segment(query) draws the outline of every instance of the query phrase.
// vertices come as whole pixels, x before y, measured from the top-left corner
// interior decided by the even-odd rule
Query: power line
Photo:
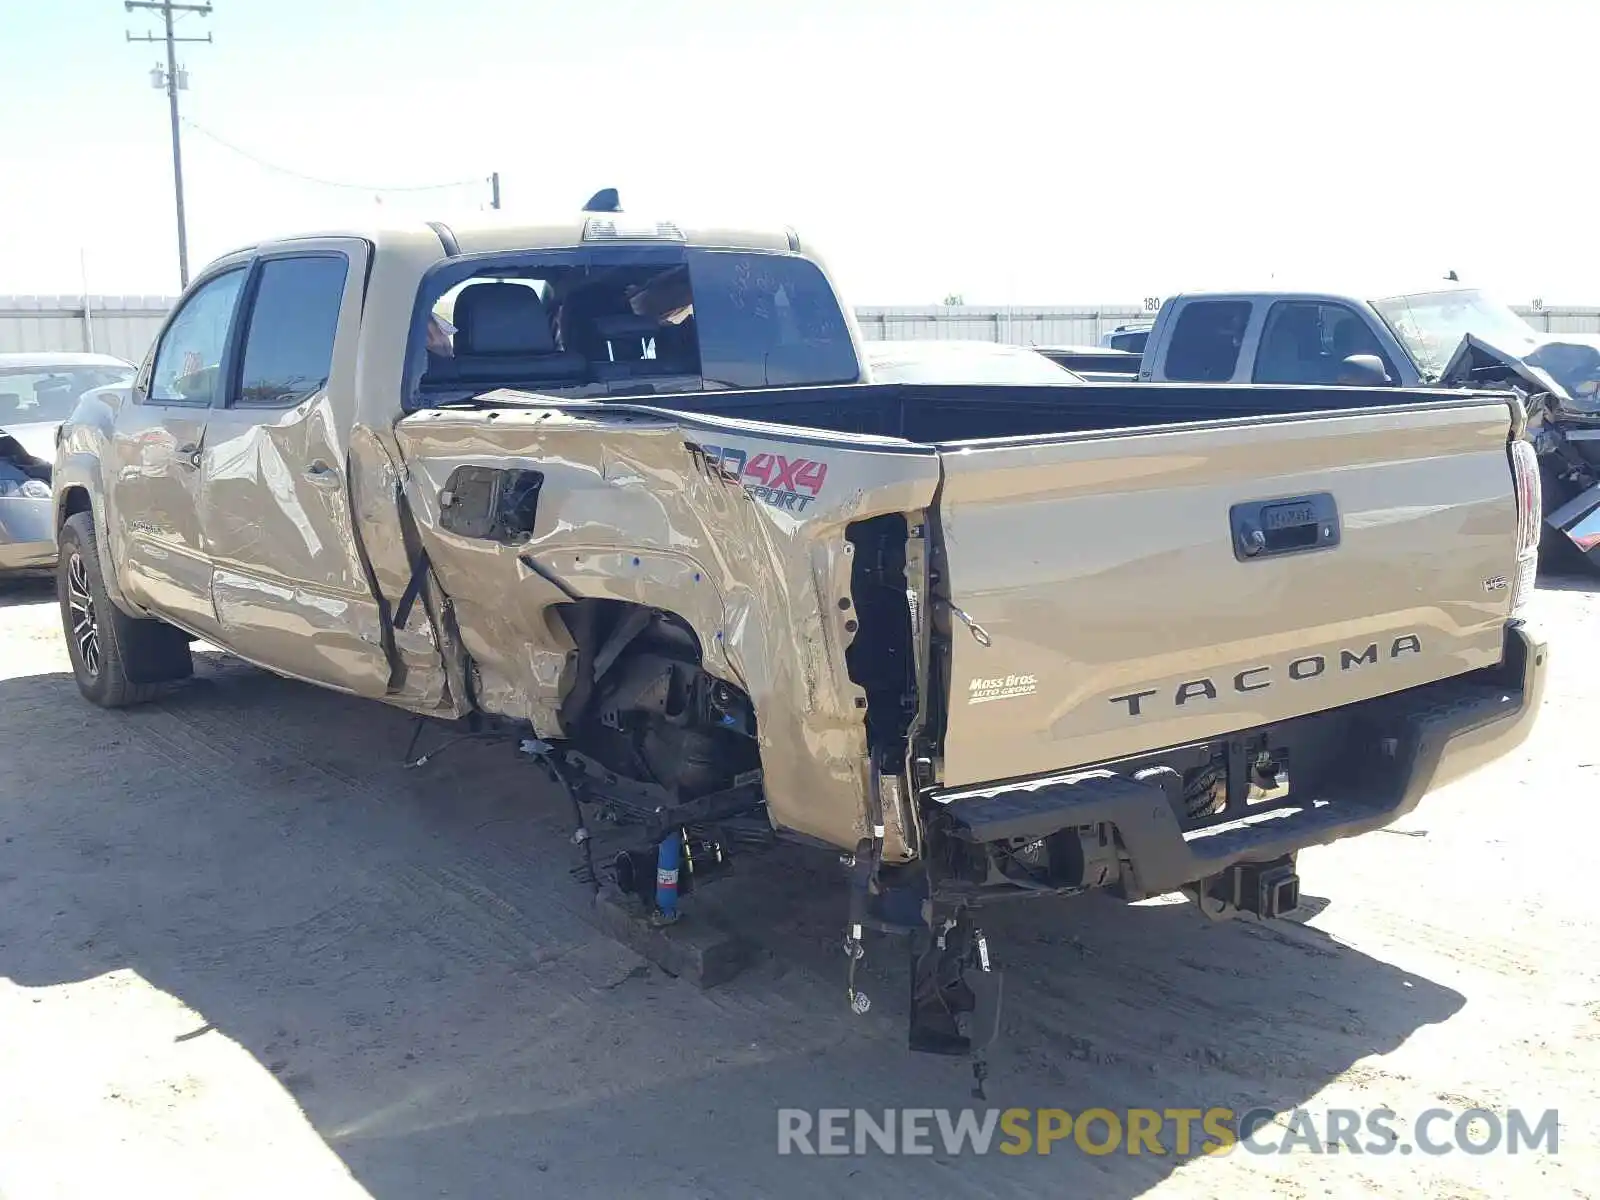
[[[367,192],[423,192],[482,185],[488,180],[484,177],[434,184],[383,186],[326,179],[299,171],[268,161],[224,138],[213,131],[185,117],[180,119],[184,125],[221,146],[267,170],[306,182],[336,188]]]
[[[209,0],[200,5],[175,3],[171,0],[124,0],[125,11],[145,10],[158,11],[163,15],[165,30],[163,38],[148,33],[139,37],[125,31],[127,42],[166,42],[166,67],[164,73],[159,65],[152,71],[152,84],[167,91],[169,106],[180,279],[182,285],[187,288],[188,280],[187,238],[184,204],[178,97],[178,91],[187,88],[187,73],[179,69],[176,62],[176,42],[212,42],[209,32],[204,38],[179,38],[174,35],[174,13],[208,15],[212,12]]]

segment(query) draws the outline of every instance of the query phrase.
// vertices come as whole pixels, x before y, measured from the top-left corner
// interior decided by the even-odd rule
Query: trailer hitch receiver
[[[1225,919],[1242,913],[1265,919],[1278,919],[1294,913],[1300,906],[1300,883],[1292,855],[1268,862],[1239,864],[1206,881],[1199,897],[1201,908],[1210,917]]]

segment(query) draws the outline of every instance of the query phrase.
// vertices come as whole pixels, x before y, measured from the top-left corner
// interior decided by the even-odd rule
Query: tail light
[[[1535,451],[1531,443],[1521,438],[1510,443],[1510,454],[1515,486],[1517,509],[1517,569],[1512,591],[1511,612],[1514,617],[1525,607],[1535,588],[1540,534],[1542,526],[1542,494],[1540,474]]]

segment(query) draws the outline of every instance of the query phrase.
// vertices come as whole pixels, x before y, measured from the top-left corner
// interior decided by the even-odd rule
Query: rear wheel
[[[57,586],[65,637],[78,688],[85,698],[102,707],[115,708],[140,703],[160,694],[162,683],[186,677],[193,671],[187,635],[158,621],[130,618],[109,601],[101,571],[95,530],[90,513],[78,513],[70,517],[60,532]]]

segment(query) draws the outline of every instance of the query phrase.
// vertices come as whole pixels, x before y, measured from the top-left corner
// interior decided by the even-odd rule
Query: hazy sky
[[[214,0],[214,13],[182,20],[182,35],[213,34],[215,44],[181,47],[192,85],[182,98],[186,117],[269,163],[363,188],[324,187],[264,169],[191,129],[183,130],[192,266],[261,236],[363,220],[379,211],[433,217],[488,204],[488,183],[419,194],[369,189],[501,177],[506,209],[570,213],[599,186],[618,186],[625,208],[670,218],[778,219],[824,250],[855,304],[934,303],[952,291],[981,304],[1132,302],[1185,288],[1292,279],[1376,291],[1439,279],[1450,268],[1512,300],[1600,304],[1600,2],[1273,1],[903,0],[586,0]],[[166,104],[147,77],[161,47],[125,44],[124,31],[156,31],[154,16],[125,13],[120,0],[0,0],[0,179],[0,293],[78,291],[82,248],[92,292],[167,293],[177,286]]]

